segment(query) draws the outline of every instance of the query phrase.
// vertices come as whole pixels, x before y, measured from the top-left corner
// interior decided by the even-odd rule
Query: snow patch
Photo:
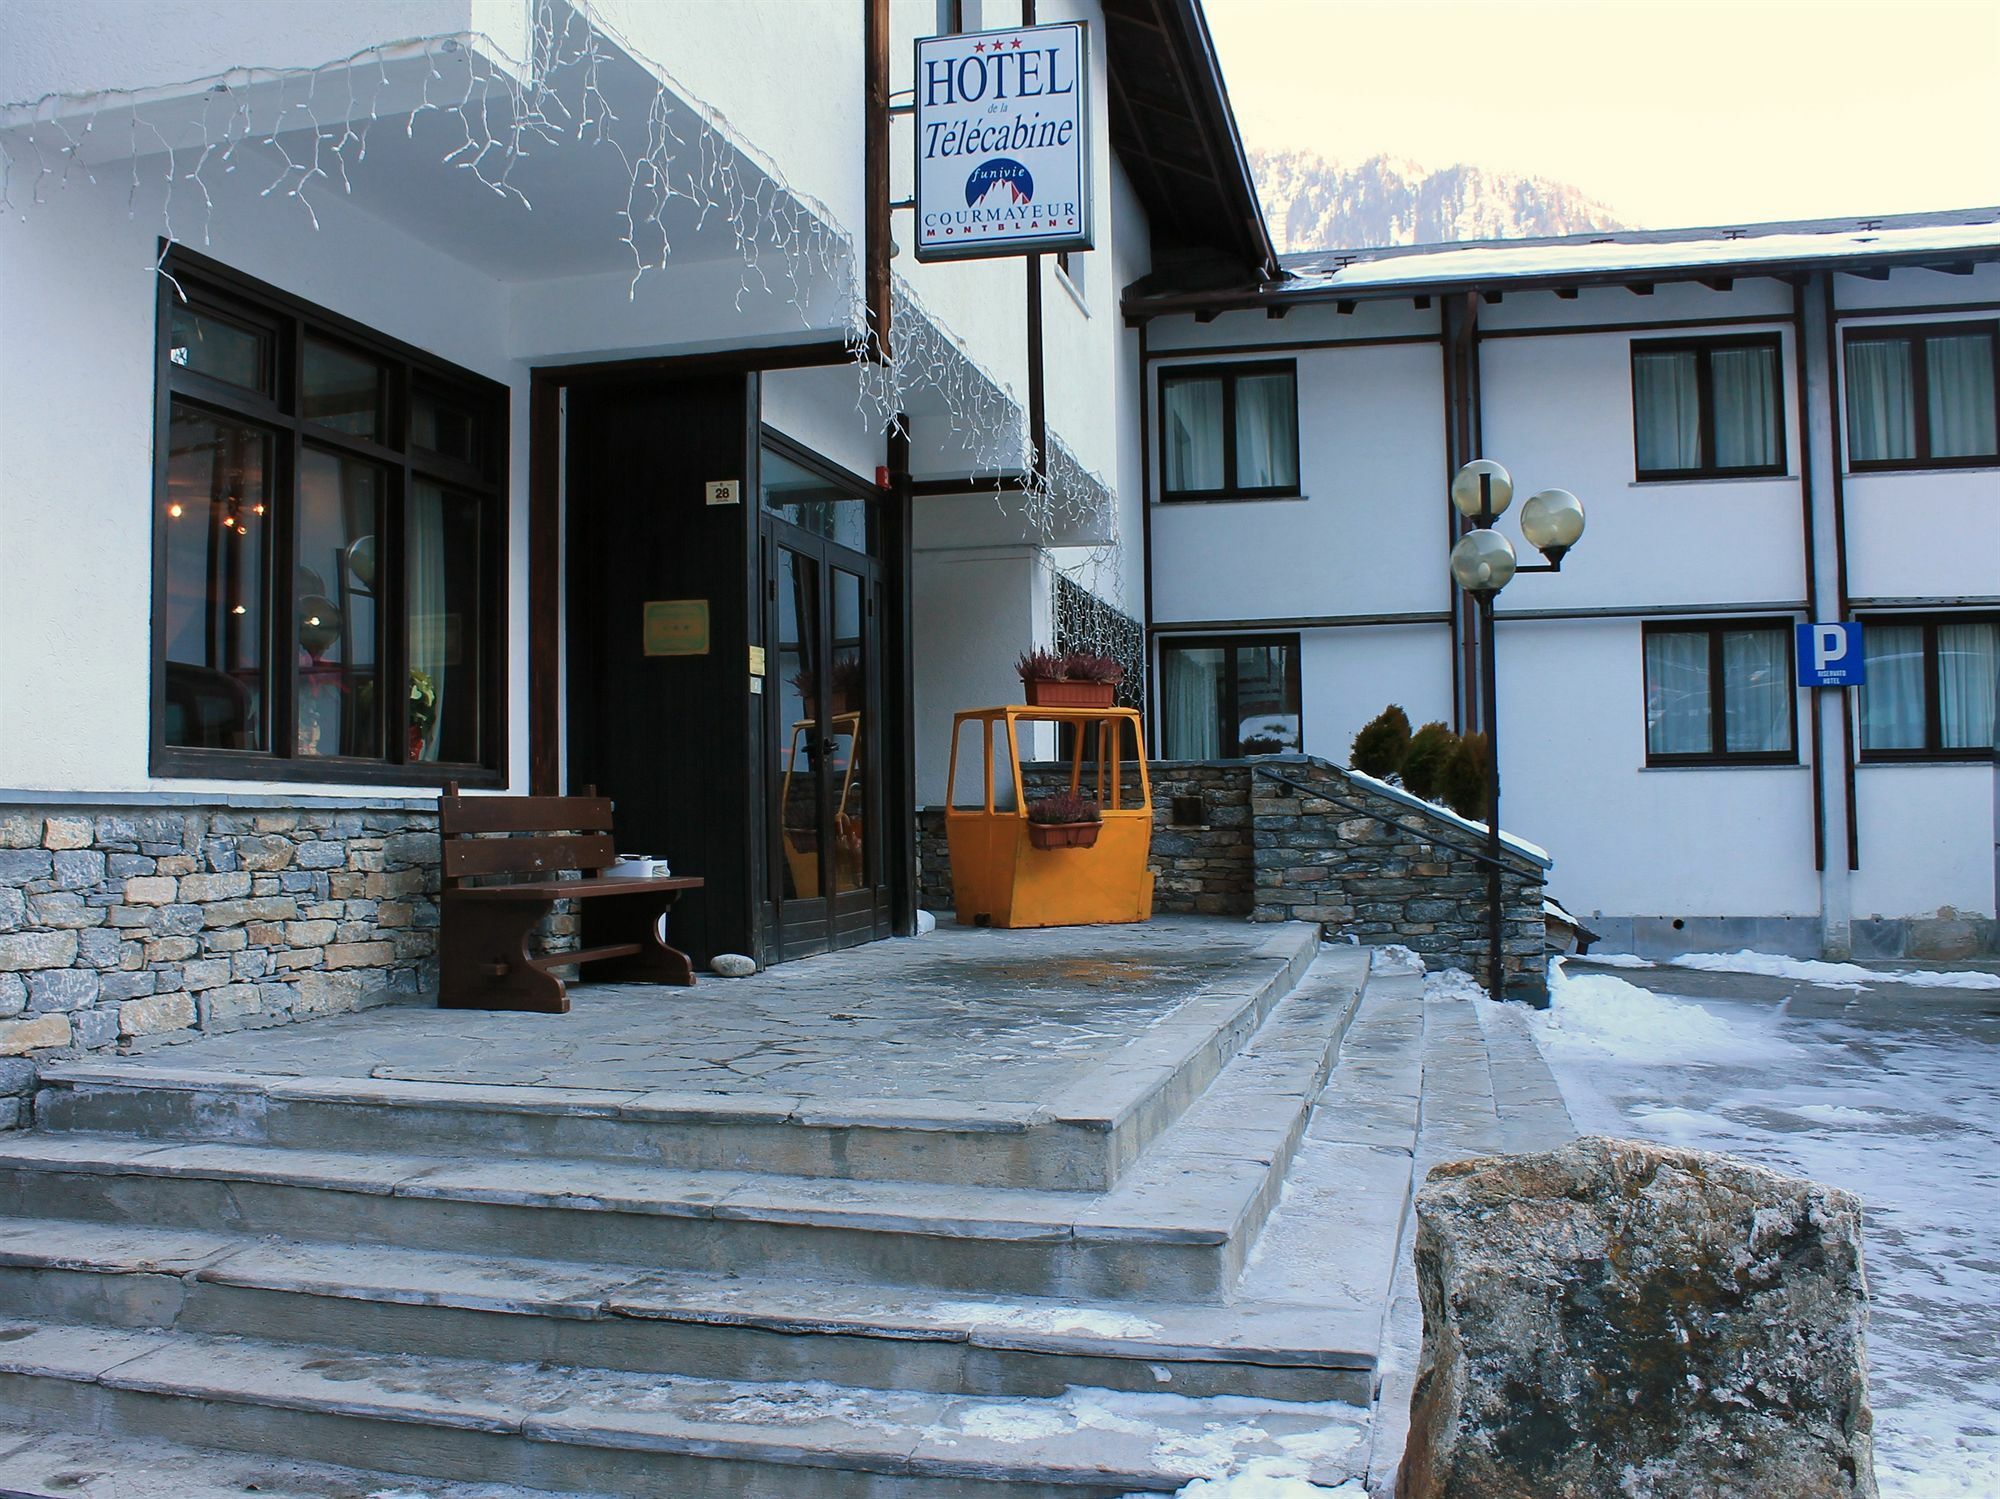
[[[1576,955],[1576,961],[1586,964],[1624,969],[1650,969],[1658,966],[1652,961],[1632,954],[1591,952],[1593,953]]]
[[[1657,994],[1609,974],[1569,975],[1562,957],[1549,961],[1550,1009],[1528,1012],[1525,1018],[1546,1050],[1561,1056],[1593,1055],[1625,1061],[1662,1063],[1741,1062],[1789,1055],[1794,1049],[1770,1028],[1753,1028],[1752,1022],[1730,1022],[1692,1001]]]
[[[943,1321],[1018,1331],[1054,1334],[1079,1333],[1110,1338],[1144,1338],[1159,1334],[1162,1325],[1144,1318],[1091,1307],[1061,1307],[1035,1308],[971,1302],[945,1302],[932,1307],[933,1314]]]
[[[1409,947],[1397,943],[1372,948],[1371,971],[1386,974],[1424,975],[1427,971],[1425,960]]]
[[[1670,960],[1672,966],[1698,970],[1749,974],[1796,979],[1823,987],[1854,988],[1873,983],[1893,983],[1915,987],[2000,991],[2000,975],[1973,971],[1873,970],[1857,964],[1798,959],[1744,950],[1732,953],[1698,953],[1681,955]]]
[[[1227,1477],[1197,1479],[1179,1491],[1175,1499],[1368,1499],[1366,1488],[1357,1480],[1348,1480],[1333,1488],[1315,1484],[1299,1474],[1296,1465],[1281,1459],[1258,1459],[1250,1463],[1240,1472]],[[1125,1499],[1150,1499],[1143,1495],[1128,1495]]]
[[[1486,988],[1471,975],[1462,969],[1452,968],[1426,975],[1423,995],[1427,1001],[1458,1001],[1485,1000],[1487,996]]]

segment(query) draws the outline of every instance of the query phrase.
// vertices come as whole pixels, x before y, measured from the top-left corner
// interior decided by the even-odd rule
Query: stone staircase
[[[1306,1455],[1334,1482],[1362,1439],[1403,1192],[1390,1181],[1388,1251],[1350,1286],[1244,1274],[1368,984],[1365,951],[1319,948],[1311,927],[1282,927],[1246,971],[1211,986],[1126,1047],[1108,1078],[1036,1110],[685,1097],[252,1074],[135,1063],[76,1063],[46,1073],[33,1132],[0,1138],[0,1421],[67,1433],[334,1464],[423,1479],[554,1491],[673,1496],[1104,1496],[1171,1491],[1229,1461]]]

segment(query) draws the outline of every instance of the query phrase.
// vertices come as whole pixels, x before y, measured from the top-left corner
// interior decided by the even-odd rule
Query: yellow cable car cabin
[[[958,923],[1012,928],[1143,922],[1151,917],[1154,878],[1148,864],[1153,817],[1140,714],[1129,707],[1067,708],[1013,705],[961,711],[954,718],[946,827]],[[1023,729],[1052,723],[1068,742],[1068,793],[1095,801],[1095,824],[1034,825],[1020,770]],[[960,757],[969,742],[982,764],[980,803],[960,806]],[[996,785],[996,750],[1004,755],[1010,784]]]

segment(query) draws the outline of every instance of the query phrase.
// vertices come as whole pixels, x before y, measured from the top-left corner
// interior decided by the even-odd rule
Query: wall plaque
[[[710,647],[709,602],[705,599],[648,601],[643,606],[642,650],[647,657],[707,655]]]

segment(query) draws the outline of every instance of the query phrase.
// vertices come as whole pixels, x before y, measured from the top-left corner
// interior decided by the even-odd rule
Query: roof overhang
[[[1675,282],[1723,283],[1752,278],[1793,279],[1825,271],[1879,278],[1898,268],[1963,272],[1978,264],[2000,260],[2000,208],[1983,208],[1947,215],[1913,215],[1900,219],[1761,225],[1747,228],[1416,247],[1290,258],[1291,271],[1252,287],[1128,294],[1122,306],[1128,324],[1183,313],[1205,318],[1233,310],[1284,309],[1304,304],[1624,286],[1636,288]]]
[[[1197,0],[1102,0],[1106,41],[1110,140],[1149,215],[1157,263],[1179,251],[1204,252],[1236,263],[1244,284],[1257,284],[1278,274],[1278,257],[1267,227],[1210,34]]]

